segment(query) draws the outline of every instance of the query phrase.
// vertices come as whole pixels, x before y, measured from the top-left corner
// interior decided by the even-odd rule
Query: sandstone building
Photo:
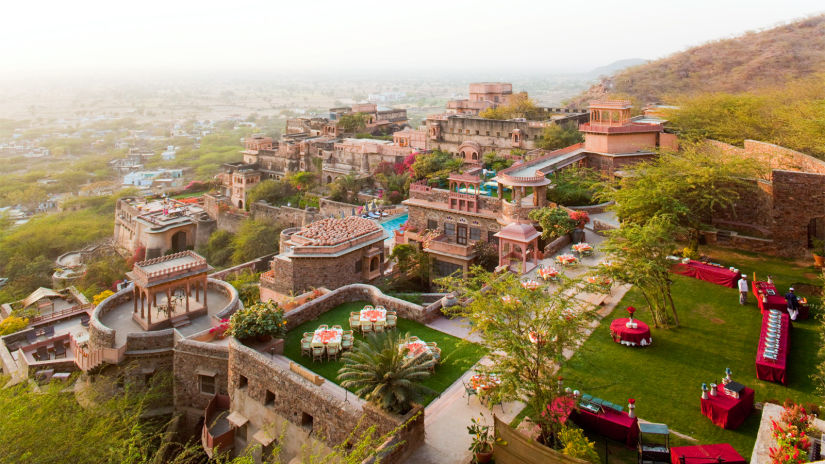
[[[576,123],[585,121],[588,117],[585,112],[563,108],[541,108],[546,115],[542,120],[530,121],[523,119],[497,120],[478,117],[481,111],[509,103],[512,96],[512,85],[508,83],[470,83],[469,99],[449,101],[446,113],[428,116],[425,123],[427,149],[436,149],[449,152],[461,157],[470,162],[478,162],[485,152],[495,151],[500,154],[507,154],[514,149],[529,150],[536,148],[536,143],[543,137],[544,129],[550,125],[571,122]]]
[[[216,228],[215,222],[199,204],[168,199],[146,200],[135,197],[126,197],[118,200],[115,211],[114,240],[116,248],[122,253],[128,255],[142,254],[146,258],[152,258],[164,255],[169,251],[176,252],[194,248],[207,242],[211,234]]]
[[[290,228],[282,231],[280,245],[281,252],[272,259],[271,270],[261,275],[261,300],[275,299],[279,300],[285,295],[300,294],[313,288],[323,287],[333,289],[352,283],[369,282],[383,275],[384,267],[384,250],[383,241],[387,238],[383,229],[375,221],[357,216],[350,216],[345,218],[325,219],[313,222],[301,228]]]
[[[409,208],[408,228],[396,238],[396,243],[415,243],[432,255],[433,271],[436,276],[448,275],[458,270],[466,272],[476,257],[473,247],[474,242],[486,240],[500,248],[500,262],[520,272],[527,272],[535,262],[538,251],[545,245],[527,227],[508,227],[515,224],[530,224],[529,211],[547,205],[546,190],[552,187],[553,173],[570,166],[590,167],[609,177],[615,175],[624,166],[655,156],[655,149],[662,146],[675,147],[676,137],[665,132],[659,122],[637,122],[630,119],[630,103],[625,101],[593,101],[587,114],[589,121],[581,126],[586,142],[550,152],[535,150],[528,153],[530,161],[518,161],[489,180],[483,177],[479,159],[484,147],[474,142],[464,142],[462,152],[468,167],[463,173],[454,173],[448,178],[448,189],[433,188],[421,182],[410,185],[410,198],[402,203]],[[450,124],[461,116],[445,119]],[[509,122],[474,118],[495,123]],[[501,237],[506,240],[506,246],[500,242]]]

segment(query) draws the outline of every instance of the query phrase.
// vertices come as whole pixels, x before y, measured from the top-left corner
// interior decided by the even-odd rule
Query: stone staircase
[[[183,315],[176,316],[169,319],[171,324],[173,328],[179,328],[184,327],[190,325],[190,320],[186,314],[181,314]]]

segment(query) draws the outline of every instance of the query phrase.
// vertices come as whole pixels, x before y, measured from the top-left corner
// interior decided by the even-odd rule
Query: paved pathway
[[[466,430],[471,419],[483,413],[488,423],[492,424],[492,414],[488,408],[480,404],[477,396],[472,396],[468,401],[464,394],[464,385],[475,372],[471,369],[425,408],[425,418],[426,436],[425,443],[410,456],[409,461],[418,464],[467,464],[472,458],[469,448],[472,440]],[[480,340],[479,334],[470,332],[470,327],[466,319],[460,318],[449,319],[441,317],[427,325],[432,328],[460,338],[476,342]],[[614,287],[598,311],[600,319],[610,314],[630,287],[622,285]],[[506,422],[510,422],[525,406],[519,402],[511,402],[495,407],[493,413]],[[570,276],[578,276],[584,273],[589,267],[597,265],[604,257],[598,252],[591,257],[585,257],[580,266],[565,269],[565,273]],[[586,233],[586,240],[595,247],[605,239],[589,230]],[[595,320],[583,338],[583,344],[600,322]],[[547,267],[555,262],[553,256],[541,261]],[[564,355],[569,359],[576,351],[571,350]],[[491,361],[485,357],[478,362],[485,364]],[[568,247],[558,253],[569,253]],[[528,274],[535,279],[535,270]]]

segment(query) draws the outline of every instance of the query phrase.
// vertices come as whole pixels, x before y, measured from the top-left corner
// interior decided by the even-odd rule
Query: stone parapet
[[[381,305],[387,309],[396,311],[399,317],[416,321],[422,323],[428,323],[441,315],[439,308],[426,309],[420,305],[383,294],[377,287],[363,284],[351,284],[332,291],[302,305],[287,313],[285,317],[288,322],[288,330],[306,322],[312,320],[342,304],[355,301],[366,301],[374,306]]]

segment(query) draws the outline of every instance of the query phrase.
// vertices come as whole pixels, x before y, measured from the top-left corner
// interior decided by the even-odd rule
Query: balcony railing
[[[435,252],[440,252],[459,256],[468,257],[473,254],[472,245],[468,239],[468,244],[464,245],[449,242],[447,236],[443,235],[429,242],[427,250]]]
[[[647,124],[633,123],[622,125],[596,124],[587,123],[579,125],[579,130],[585,132],[610,133],[623,133],[646,132],[651,132],[662,131],[663,128],[661,124]]]

